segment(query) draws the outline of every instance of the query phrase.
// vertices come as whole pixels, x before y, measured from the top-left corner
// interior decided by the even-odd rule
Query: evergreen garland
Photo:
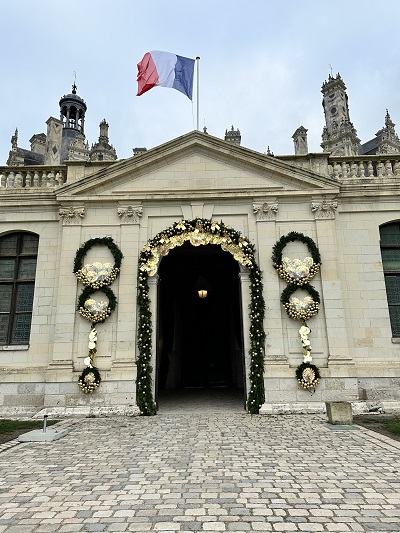
[[[153,252],[163,246],[170,238],[193,233],[215,235],[225,239],[223,249],[231,252],[234,258],[240,248],[241,257],[250,271],[250,279],[251,301],[249,306],[250,316],[251,361],[250,372],[250,390],[248,394],[247,408],[250,413],[257,414],[265,399],[263,374],[264,370],[264,353],[265,335],[263,322],[265,311],[265,305],[263,295],[262,274],[255,260],[255,247],[244,238],[241,233],[221,222],[217,222],[207,219],[197,218],[192,220],[181,220],[158,234],[146,244],[139,255],[138,274],[138,295],[137,300],[139,313],[138,330],[138,341],[139,355],[137,361],[137,402],[142,415],[156,415],[156,409],[151,390],[151,378],[152,368],[150,363],[151,359],[152,342],[151,337],[152,331],[148,279],[148,263],[154,260],[155,255]],[[228,249],[231,242],[232,250]]]

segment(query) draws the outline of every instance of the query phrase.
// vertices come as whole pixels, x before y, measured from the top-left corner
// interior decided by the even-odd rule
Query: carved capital
[[[265,220],[274,220],[278,211],[278,203],[270,203],[272,204],[265,203],[261,204],[253,203],[253,211],[256,216],[256,221]]]
[[[61,217],[63,225],[73,225],[79,224],[85,215],[85,207],[74,207],[59,207],[59,216]]]
[[[335,219],[336,212],[338,205],[337,201],[328,201],[324,200],[321,202],[311,202],[311,211],[314,213],[315,219]]]
[[[126,207],[118,207],[117,212],[118,216],[120,217],[122,222],[127,223],[131,223],[138,224],[143,213],[143,206],[132,206],[130,205]]]

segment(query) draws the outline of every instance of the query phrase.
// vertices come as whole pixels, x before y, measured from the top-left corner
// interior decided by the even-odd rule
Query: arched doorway
[[[220,246],[210,244],[197,247],[187,242],[173,250],[162,259],[159,269],[158,332],[156,376],[157,399],[162,400],[164,392],[192,389],[225,389],[230,392],[234,389],[242,393],[236,396],[244,398],[243,330],[241,312],[241,300],[238,264],[229,252],[223,251]],[[208,295],[200,297],[198,291],[206,289]]]
[[[265,333],[264,328],[265,305],[263,294],[262,273],[256,261],[254,245],[238,231],[222,222],[198,218],[191,220],[180,220],[156,235],[145,244],[140,253],[138,263],[138,282],[137,305],[138,312],[137,333],[137,341],[138,353],[136,358],[137,380],[136,378],[137,404],[142,414],[149,417],[157,413],[155,398],[157,379],[157,354],[159,350],[157,333],[159,329],[159,322],[157,285],[159,278],[157,274],[161,259],[166,256],[173,250],[187,242],[196,247],[212,244],[231,254],[240,265],[249,271],[240,273],[243,300],[242,304],[243,316],[244,341],[246,385],[246,406],[250,413],[257,414],[265,399],[263,378]],[[247,290],[243,292],[243,283]]]

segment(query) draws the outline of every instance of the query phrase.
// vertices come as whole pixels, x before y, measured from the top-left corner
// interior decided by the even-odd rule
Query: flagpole
[[[199,63],[200,57],[198,56],[196,57],[197,67],[197,131],[199,131]]]

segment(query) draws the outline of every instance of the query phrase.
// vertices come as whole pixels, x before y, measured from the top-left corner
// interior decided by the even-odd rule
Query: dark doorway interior
[[[163,258],[160,265],[157,372],[157,388],[158,392],[192,388],[230,388],[243,389],[243,342],[241,312],[241,303],[238,265],[231,255],[215,245],[204,245],[195,247],[186,242],[183,246],[176,248]],[[200,298],[198,292],[202,289],[207,290],[207,297]]]

